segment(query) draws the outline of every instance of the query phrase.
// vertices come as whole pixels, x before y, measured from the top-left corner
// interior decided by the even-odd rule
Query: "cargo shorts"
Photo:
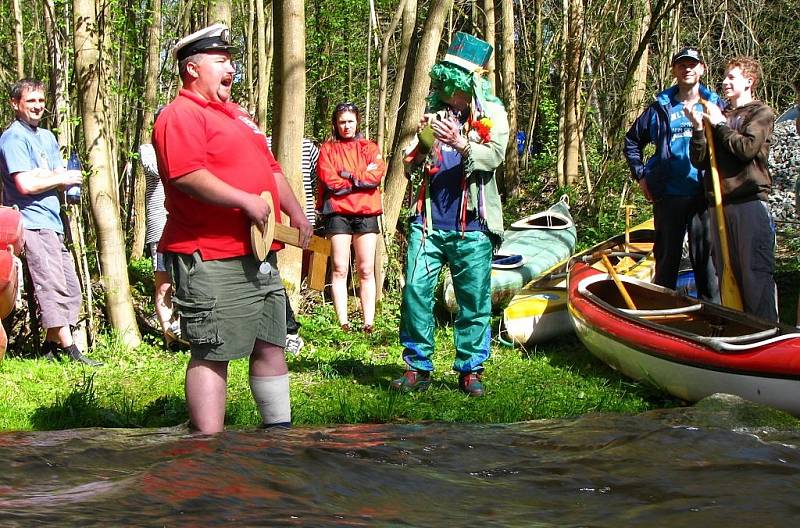
[[[165,270],[171,274],[174,289],[172,301],[180,316],[182,337],[190,341],[192,358],[214,361],[226,361],[247,357],[251,354],[257,339],[284,348],[286,332],[284,288],[277,270],[277,260],[275,252],[270,252],[267,261],[271,264],[266,274],[259,271],[261,263],[251,255],[226,259],[204,261],[198,251],[191,255],[165,252]]]

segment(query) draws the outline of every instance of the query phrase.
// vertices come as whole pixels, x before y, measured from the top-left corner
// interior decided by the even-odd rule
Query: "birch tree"
[[[520,192],[520,184],[518,168],[518,157],[515,137],[517,129],[517,99],[516,76],[516,56],[514,42],[514,17],[513,0],[501,0],[501,26],[502,30],[500,50],[501,62],[501,73],[503,100],[506,108],[511,136],[507,146],[503,172],[505,190],[508,196],[518,196]]]
[[[105,296],[107,314],[111,324],[118,333],[123,343],[131,348],[139,345],[141,340],[134,313],[127,270],[127,262],[114,181],[114,167],[110,155],[111,147],[108,135],[102,63],[100,48],[97,5],[94,0],[73,0],[73,32],[75,55],[75,75],[80,104],[84,139],[90,164],[89,199],[95,224],[99,254],[99,263]]]
[[[305,23],[304,4],[302,0],[281,0],[274,4],[275,19],[281,22],[275,32],[276,48],[278,52],[276,56],[275,95],[275,118],[273,122],[273,149],[279,162],[300,205],[304,207],[305,197],[301,168],[302,152],[302,143],[305,115]],[[278,254],[282,279],[290,284],[290,293],[296,303],[300,288],[302,250],[289,246]]]
[[[408,102],[401,127],[396,131],[394,145],[389,159],[385,187],[384,214],[386,235],[389,240],[393,238],[407,184],[403,162],[402,150],[405,145],[409,144],[415,133],[420,119],[425,109],[425,100],[430,88],[429,72],[435,62],[445,21],[453,0],[434,0],[429,10],[422,32],[422,36],[417,51],[409,53],[409,64],[414,65],[407,91],[400,97]]]

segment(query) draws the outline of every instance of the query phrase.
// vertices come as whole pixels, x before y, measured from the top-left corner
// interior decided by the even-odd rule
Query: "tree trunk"
[[[495,33],[496,35],[496,20],[494,0],[483,0],[484,26],[484,32],[483,39],[492,46],[493,50],[497,51]],[[486,65],[488,72],[486,77],[490,82],[492,93],[497,93],[496,66],[496,53],[493,53]]]
[[[160,69],[161,29],[162,0],[151,0],[147,46],[147,53],[143,101],[142,143],[149,143],[158,96],[158,77]],[[134,176],[133,217],[133,233],[131,247],[131,259],[137,259],[143,256],[146,231],[146,206],[145,202],[146,182],[141,169],[141,163],[137,163],[136,169],[132,171]]]
[[[409,63],[415,66],[406,92],[400,97],[407,102],[401,129],[397,130],[389,160],[385,188],[385,206],[384,210],[385,230],[389,241],[393,238],[407,184],[402,158],[402,150],[412,139],[415,133],[420,119],[425,109],[426,99],[430,85],[429,71],[435,63],[444,23],[453,0],[435,0],[430,7],[422,32],[422,37],[416,54],[409,53]]]
[[[507,147],[504,166],[504,176],[503,180],[507,196],[512,197],[518,196],[520,192],[520,183],[518,163],[518,156],[516,143],[517,121],[516,57],[514,42],[514,17],[513,0],[501,0],[501,7],[502,39],[499,53],[501,57],[503,100],[507,111],[510,135]]]
[[[132,348],[141,343],[131,299],[124,242],[113,175],[114,167],[109,161],[110,143],[107,137],[108,131],[98,29],[97,7],[94,0],[73,0],[73,11],[75,66],[75,77],[80,100],[83,133],[90,163],[89,199],[97,232],[99,259],[106,299],[106,309],[111,324],[125,345]]]
[[[581,87],[582,46],[584,30],[583,11],[581,0],[564,0],[568,3],[567,18],[567,30],[564,36],[565,42],[565,61],[563,91],[564,89],[563,126],[560,136],[563,144],[563,167],[564,183],[571,186],[578,180],[579,154],[578,121]]]
[[[257,62],[256,118],[258,123],[262,130],[266,131],[268,110],[269,80],[269,73],[268,69],[272,54],[272,25],[271,21],[273,9],[271,5],[265,8],[264,4],[264,0],[256,0],[256,30],[258,51]]]
[[[406,0],[400,0],[393,17],[385,32],[381,53],[380,64],[379,98],[376,142],[380,147],[382,154],[386,153],[385,141],[387,129],[387,120],[386,95],[388,83],[388,64],[391,39],[402,16],[406,4]],[[396,91],[402,84],[402,80],[395,79],[395,83]]]
[[[417,8],[417,0],[406,0],[402,16],[402,23],[400,49],[392,94],[387,114],[387,121],[386,143],[383,147],[385,155],[394,142],[398,120],[401,121],[405,113],[406,106],[401,110],[400,106],[401,96],[407,89],[406,71],[410,64],[408,58],[411,51],[413,34],[416,26]]]
[[[624,93],[626,114],[625,119],[621,126],[622,130],[626,130],[638,115],[646,96],[647,84],[647,75],[649,55],[649,44],[643,40],[647,34],[647,30],[650,24],[651,13],[649,0],[634,0],[631,6],[633,21],[638,24],[632,35],[632,49],[637,49],[640,45],[645,47],[638,57],[638,62],[634,64],[632,75],[628,90]]]
[[[247,103],[246,108],[251,115],[255,115],[255,102],[253,53],[255,26],[256,28],[255,20],[256,16],[255,11],[255,0],[248,0],[248,12],[247,25],[245,33],[245,39],[246,45],[245,56],[244,73],[247,86]]]
[[[207,21],[209,25],[216,23],[222,23],[231,28],[232,19],[231,0],[209,0]]]
[[[302,0],[282,0],[274,4],[274,19],[280,21],[275,34],[275,47],[278,51],[276,63],[275,90],[275,104],[272,143],[276,156],[299,203],[304,209],[305,197],[301,168],[302,158],[302,144],[305,116],[305,23],[304,4]],[[288,246],[278,254],[282,280],[290,286],[287,290],[295,307],[299,299],[302,259],[302,249]]]
[[[13,20],[14,35],[15,41],[15,62],[17,79],[21,79],[25,77],[24,58],[24,47],[23,24],[22,14],[19,0],[12,0]]]
[[[534,0],[534,7],[536,12],[534,26],[534,67],[530,102],[529,119],[526,136],[525,151],[523,157],[523,166],[527,167],[530,158],[531,146],[537,122],[538,108],[541,88],[542,67],[544,51],[543,48],[543,0]]]
[[[63,52],[63,45],[60,34],[57,29],[57,20],[59,20],[54,0],[45,0],[44,9],[44,20],[47,39],[48,52],[50,59],[50,93],[53,94],[55,111],[52,113],[51,128],[57,129],[57,137],[60,146],[67,148],[72,147],[71,127],[62,125],[70,122],[70,106],[67,98],[69,93],[67,85],[68,71],[68,62]]]
[[[69,92],[67,85],[69,66],[67,58],[63,52],[63,43],[56,24],[59,19],[54,0],[45,0],[43,5],[45,34],[47,38],[47,47],[50,64],[49,72],[50,84],[49,92],[54,97],[54,111],[51,117],[50,127],[56,132],[59,145],[68,156],[74,147],[72,140],[71,128],[69,125],[70,107],[68,98]],[[86,318],[82,317],[73,333],[76,342],[81,350],[86,350],[95,336],[95,328],[92,308],[91,281],[83,236],[81,207],[66,207],[66,221],[67,245],[71,247],[84,299],[83,307]]]

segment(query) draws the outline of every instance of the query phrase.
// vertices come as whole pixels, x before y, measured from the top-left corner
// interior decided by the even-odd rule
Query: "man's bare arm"
[[[245,212],[249,219],[260,227],[264,226],[271,212],[271,204],[268,204],[257,195],[236,188],[221,180],[208,170],[204,169],[199,169],[177,178],[169,180],[169,183],[179,190],[198,200],[225,208],[238,208]]]
[[[75,170],[56,169],[52,171],[48,169],[41,168],[37,168],[32,170],[15,173],[13,178],[20,193],[24,195],[33,195],[42,193],[57,188],[62,188],[68,185],[79,184],[83,181],[81,171]]]

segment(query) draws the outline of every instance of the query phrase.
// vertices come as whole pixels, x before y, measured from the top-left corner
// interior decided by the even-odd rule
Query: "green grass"
[[[299,357],[288,357],[291,376],[293,422],[298,425],[320,425],[342,423],[376,423],[433,420],[455,422],[497,423],[546,418],[563,418],[595,411],[632,413],[680,403],[653,390],[626,380],[593,358],[573,336],[531,351],[493,345],[493,356],[486,365],[485,382],[488,388],[485,398],[471,398],[458,391],[456,374],[450,368],[454,357],[451,326],[437,329],[434,383],[426,393],[398,394],[388,390],[389,382],[404,371],[397,335],[397,300],[386,300],[371,337],[357,332],[344,333],[338,328],[331,306],[323,303],[300,319],[306,345]],[[181,424],[187,420],[183,390],[184,371],[189,356],[185,353],[173,354],[153,344],[146,344],[134,351],[127,351],[112,337],[105,336],[95,347],[91,355],[106,362],[102,368],[90,369],[69,361],[55,363],[11,356],[0,362],[0,430],[45,430],[82,427],[157,427]],[[249,391],[246,360],[230,363],[226,424],[232,427],[254,427],[260,422]]]

